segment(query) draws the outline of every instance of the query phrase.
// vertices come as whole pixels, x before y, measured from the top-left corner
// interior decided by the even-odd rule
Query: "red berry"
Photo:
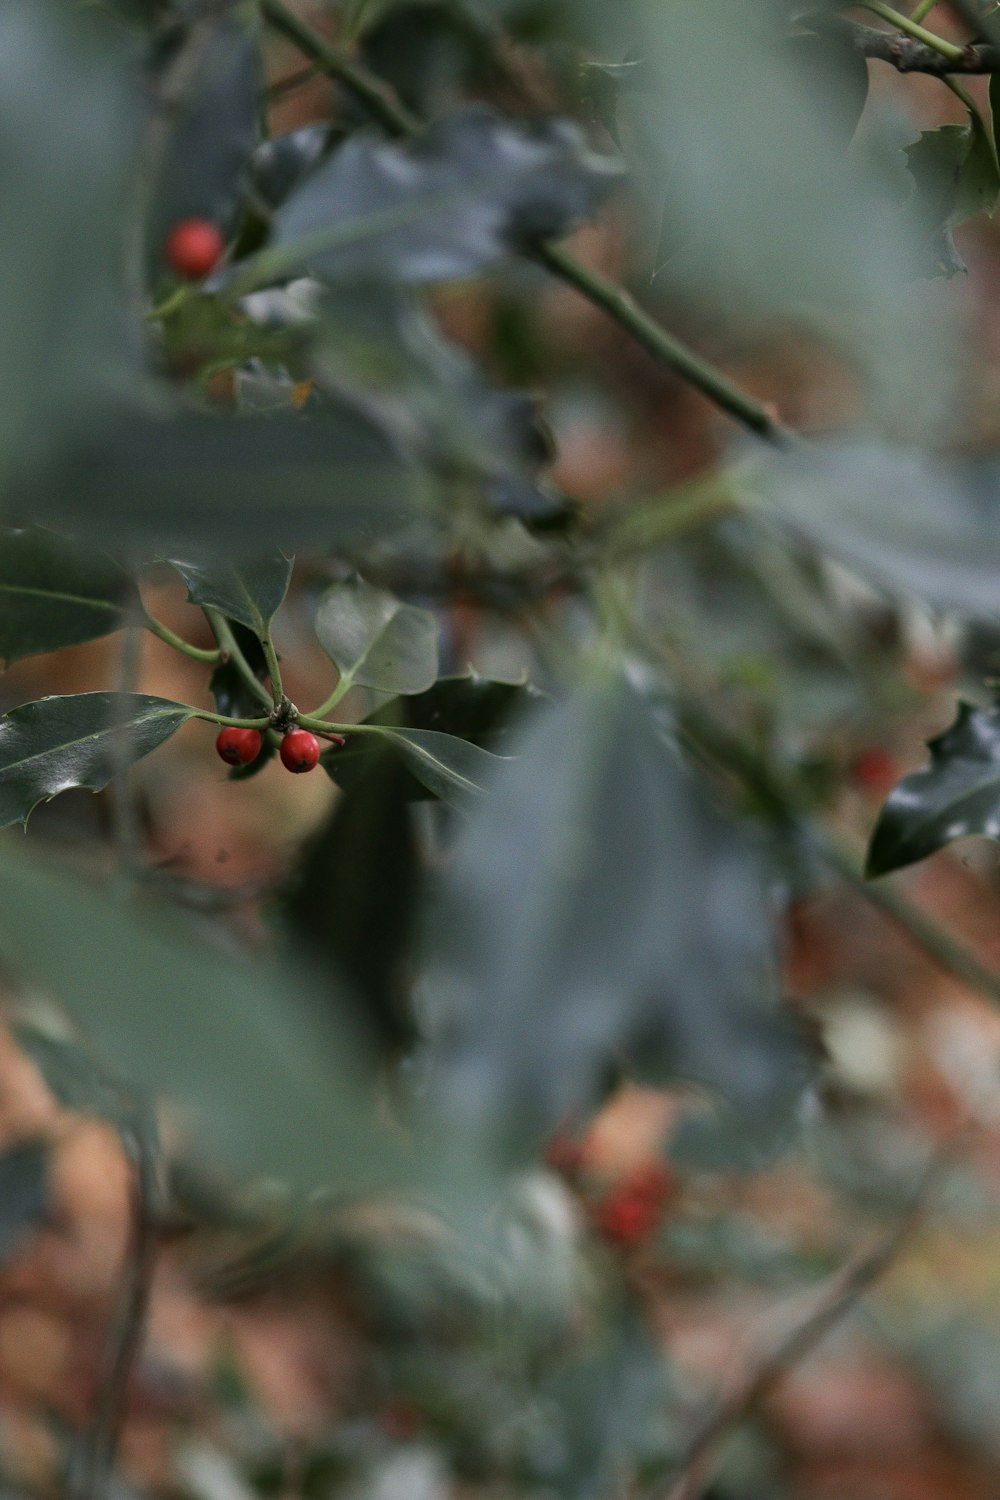
[[[642,1196],[627,1189],[620,1189],[611,1193],[597,1204],[593,1214],[595,1226],[605,1239],[622,1246],[634,1245],[648,1237],[655,1227],[659,1216],[657,1207]]]
[[[319,760],[321,747],[318,738],[310,732],[302,729],[295,729],[285,734],[280,747],[280,757],[285,767],[290,771],[297,774],[310,771],[315,768]]]
[[[163,252],[165,262],[177,275],[192,281],[200,281],[218,266],[225,252],[225,240],[219,228],[208,220],[200,218],[189,218],[174,225],[165,240]]]
[[[669,1167],[658,1161],[648,1161],[634,1170],[627,1178],[624,1188],[632,1196],[646,1203],[652,1208],[661,1209],[673,1195],[676,1189],[676,1179]]]
[[[886,796],[900,778],[899,762],[889,753],[880,747],[870,747],[860,752],[854,759],[850,769],[852,781],[858,789],[880,797]]]
[[[262,746],[262,738],[260,733],[254,729],[229,726],[222,729],[216,738],[216,750],[220,757],[230,766],[243,766],[252,763],[259,756]]]

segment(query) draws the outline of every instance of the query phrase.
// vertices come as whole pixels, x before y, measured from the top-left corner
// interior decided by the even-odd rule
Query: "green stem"
[[[628,292],[578,261],[560,246],[549,243],[539,248],[538,257],[550,270],[611,316],[660,362],[682,377],[728,414],[766,440],[780,446],[793,442],[793,434],[774,419],[764,407],[667,331],[638,305]]]
[[[220,649],[208,649],[196,647],[184,640],[155,618],[146,614],[142,622],[145,628],[174,649],[195,661],[214,664],[219,662],[221,655]]]
[[[221,657],[232,664],[250,693],[259,702],[270,710],[273,705],[272,696],[250,667],[226,619],[219,611],[206,606],[204,612],[219,644]]]
[[[147,312],[147,320],[155,320],[162,319],[170,315],[186,302],[192,294],[192,287],[185,285],[181,285],[173,290],[158,304]]]
[[[910,17],[910,21],[915,24],[920,24],[936,6],[939,0],[922,0],[915,8]]]
[[[326,74],[340,82],[365,104],[390,133],[397,136],[412,134],[420,128],[421,121],[407,109],[388,87],[366,70],[356,65],[342,52],[280,0],[262,0],[261,10],[264,18],[271,27],[292,42]]]
[[[192,717],[226,727],[250,728],[265,731],[270,725],[270,716],[257,718],[245,718],[222,715],[210,710],[188,706]]]
[[[276,707],[281,702],[284,696],[280,667],[277,654],[269,634],[262,638],[262,644],[272,687],[273,701]]]
[[[348,674],[342,675],[333,691],[326,700],[314,710],[310,717],[315,720],[320,720],[344,698],[352,685],[352,679]]]
[[[628,293],[581,263],[560,246],[544,244],[537,256],[552,272],[609,315],[658,360],[694,386],[730,416],[775,445],[792,441],[792,435],[766,409],[668,332],[638,306]],[[339,49],[289,9],[284,0],[262,0],[262,12],[267,21],[296,45],[302,53],[362,100],[391,135],[404,138],[414,135],[423,124],[378,78],[346,57]],[[292,256],[293,248],[262,253],[258,276],[253,263],[229,290],[234,297],[256,285],[265,271],[271,275]]]
[[[862,0],[864,7],[906,34],[937,52],[942,56],[952,61],[960,61],[965,53],[963,48],[947,41],[920,25],[914,20],[879,0]]]

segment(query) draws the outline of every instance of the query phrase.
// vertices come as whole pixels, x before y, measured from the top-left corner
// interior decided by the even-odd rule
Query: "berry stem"
[[[205,606],[204,612],[219,644],[220,650],[220,659],[224,658],[230,662],[236,670],[250,693],[265,707],[269,710],[273,707],[272,697],[265,686],[256,676],[241,649],[227,620],[218,610]]]
[[[273,702],[276,708],[284,699],[282,680],[279,661],[269,633],[261,638],[262,645],[272,686]]]
[[[146,613],[142,623],[148,630],[174,649],[193,660],[206,663],[216,664],[221,660],[222,652],[220,648],[208,649],[195,646],[182,639],[161,622]]]
[[[336,686],[326,700],[313,711],[312,718],[321,720],[344,698],[351,687],[353,680],[351,675],[346,673],[341,675]]]
[[[251,718],[244,718],[222,715],[210,710],[185,705],[190,711],[192,717],[224,727],[246,728],[255,729],[262,732],[268,729],[270,725],[269,717]]]

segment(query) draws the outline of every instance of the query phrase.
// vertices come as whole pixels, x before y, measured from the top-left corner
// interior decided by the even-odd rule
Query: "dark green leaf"
[[[195,66],[170,121],[170,130],[154,195],[150,225],[149,246],[152,272],[159,268],[162,243],[173,224],[190,217],[207,219],[229,233],[239,206],[244,172],[260,134],[262,82],[258,39],[242,20],[229,17],[220,20],[199,48]],[[155,90],[175,62],[178,48],[192,45],[189,31],[183,28],[164,50],[151,85]]]
[[[424,490],[420,474],[374,422],[354,407],[329,403],[315,415],[226,418],[191,414],[168,419],[137,418],[77,454],[72,465],[52,473],[46,483],[21,491],[17,508],[18,517],[59,520],[69,528],[115,536],[116,542],[163,552],[180,547],[217,548],[227,556],[253,557],[265,546],[352,548],[402,528],[419,517]]]
[[[374,1092],[362,1086],[370,1071],[343,1012],[338,1014],[331,980],[320,986],[285,963],[280,970],[257,953],[249,963],[233,962],[223,950],[205,945],[178,917],[135,900],[116,902],[97,882],[72,879],[9,843],[0,856],[0,959],[24,977],[50,990],[83,1026],[103,1059],[134,1086],[167,1094],[184,1108],[201,1152],[243,1169],[273,1175],[307,1189],[323,1184],[344,1190],[363,1190],[401,1181],[403,1151],[376,1118]]]
[[[42,1141],[26,1141],[6,1148],[0,1155],[0,1265],[6,1264],[19,1249],[27,1233],[43,1219],[48,1206],[48,1148]]]
[[[645,1082],[687,1078],[719,1090],[741,1113],[748,1129],[783,1106],[805,1083],[804,1059],[789,1018],[778,1007],[774,987],[772,936],[760,870],[744,837],[711,807],[703,790],[663,744],[644,704],[625,686],[585,690],[531,719],[518,755],[502,768],[460,836],[428,923],[425,983],[439,1027],[431,1041],[433,1097],[447,1101],[449,1128],[468,1135],[487,1156],[522,1160],[562,1121],[600,1098],[609,1068],[626,1058]]]
[[[187,584],[189,602],[197,606],[214,608],[232,620],[244,625],[259,638],[267,634],[271,620],[285,598],[292,573],[293,562],[275,547],[267,554],[244,564],[231,566],[170,558],[171,563]]]
[[[373,587],[356,575],[329,588],[319,602],[314,623],[320,643],[339,669],[342,681],[398,694],[421,694],[433,684],[438,671],[438,626],[434,614],[403,603],[390,593]]]
[[[404,288],[357,288],[324,300],[316,355],[317,379],[339,390],[345,382],[362,387],[392,431],[448,482],[477,480],[493,511],[537,524],[552,523],[566,516],[567,500],[538,483],[539,470],[554,456],[550,437],[540,422],[536,400],[518,392],[497,390],[465,351],[447,339],[414,294]]]
[[[764,462],[753,472],[751,490],[769,499],[805,538],[895,591],[912,591],[937,606],[992,618],[998,610],[997,574],[1000,567],[1000,489],[995,458],[960,465],[932,458],[914,448],[893,447],[870,439],[813,445]]]
[[[60,1105],[69,1110],[106,1119],[118,1129],[126,1129],[134,1121],[135,1107],[120,1081],[113,1079],[90,1052],[78,1042],[62,1035],[54,1035],[36,1025],[24,1021],[13,1024],[12,1030],[18,1045],[31,1059],[41,1074],[48,1088]]]
[[[157,748],[189,718],[193,711],[186,706],[148,695],[97,692],[50,697],[20,706],[0,718],[0,827],[27,820],[33,808],[71,788],[84,787],[97,792],[109,783],[119,763],[129,764]]]
[[[954,725],[927,744],[932,756],[929,767],[905,777],[890,794],[881,812],[871,840],[867,863],[867,874],[877,876],[919,861],[953,840],[970,834],[1000,839],[1000,709],[981,710],[963,702]]]
[[[349,791],[340,795],[332,813],[304,851],[284,903],[284,916],[295,948],[312,954],[318,966],[332,964],[348,977],[360,1001],[364,1025],[385,1051],[393,1053],[413,1041],[414,1026],[408,1003],[408,983],[413,969],[412,944],[415,908],[420,879],[420,861],[403,763],[391,754],[375,750]]]
[[[270,209],[277,209],[300,183],[317,165],[335,139],[328,125],[312,124],[271,138],[261,144],[254,153],[250,163],[251,182],[257,194]]]
[[[388,701],[363,722],[397,728],[435,731],[462,739],[494,754],[507,754],[513,737],[513,726],[519,723],[521,715],[544,701],[542,695],[527,683],[490,680],[471,672],[466,675],[440,678],[426,693]],[[352,735],[347,746],[322,757],[325,770],[338,785],[349,790],[365,772],[371,760],[394,747],[383,740],[367,735]],[[410,771],[403,781],[410,799],[430,796],[427,786]],[[396,749],[397,761],[406,770],[406,762]]]
[[[577,127],[563,120],[516,124],[476,105],[429,126],[413,144],[399,145],[354,135],[311,174],[277,214],[276,261],[283,273],[297,266],[330,280],[385,279],[415,283],[449,280],[482,272],[514,252],[547,238],[560,236],[592,213],[619,174],[615,163],[589,150]]]
[[[18,530],[0,530],[0,657],[8,664],[34,654],[50,651],[102,637],[122,627],[126,618],[126,602],[130,587],[127,575],[107,556],[84,548],[46,529],[35,527]]]
[[[950,238],[954,229],[979,212],[993,213],[1000,195],[1000,173],[992,134],[976,110],[972,111],[967,124],[946,125],[922,133],[916,142],[906,148],[908,168],[916,184],[917,196],[915,211],[925,220],[933,249],[934,270],[947,274],[966,269]]]
[[[121,276],[124,258],[121,236],[141,122],[138,92],[126,84],[125,60],[106,29],[89,23],[77,8],[48,0],[8,0],[0,9],[0,128],[5,145],[0,158],[0,448],[4,458],[4,493],[13,470],[30,473],[73,437],[79,437],[135,387],[140,367],[138,332],[128,326]]]
[[[398,752],[412,774],[433,796],[458,807],[464,807],[470,799],[480,794],[491,780],[501,761],[498,757],[463,739],[433,731],[385,728],[381,731],[380,738],[390,743]]]

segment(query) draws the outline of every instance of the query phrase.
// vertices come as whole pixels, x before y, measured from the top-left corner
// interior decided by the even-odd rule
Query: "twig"
[[[580,262],[560,246],[549,243],[539,247],[536,258],[552,272],[609,315],[660,362],[701,391],[723,411],[767,441],[780,444],[792,440],[792,434],[775,421],[768,410],[690,350],[639,307],[629,293]],[[406,138],[416,133],[423,124],[382,81],[346,56],[287,7],[283,0],[263,0],[262,11],[268,22],[297,45],[319,68],[354,92],[392,136]]]
[[[131,1238],[120,1297],[110,1336],[107,1374],[101,1388],[93,1423],[86,1439],[77,1481],[72,1488],[73,1500],[107,1500],[117,1452],[129,1379],[143,1340],[158,1239],[160,1217],[159,1210],[158,1154],[155,1123],[137,1106],[125,1143],[132,1161]]]
[[[903,1216],[879,1244],[853,1257],[820,1293],[810,1313],[757,1360],[702,1423],[683,1455],[669,1488],[662,1495],[662,1500],[700,1500],[709,1482],[716,1452],[721,1442],[755,1410],[777,1383],[821,1342],[832,1329],[845,1318],[898,1257],[921,1220],[929,1194],[951,1162],[968,1132],[962,1128],[934,1153]],[[647,1500],[660,1500],[659,1494],[647,1496]]]
[[[902,73],[918,72],[940,76],[948,74],[990,74],[1000,71],[1000,46],[990,43],[976,43],[965,46],[957,57],[945,57],[940,51],[906,35],[849,21],[832,13],[810,22],[818,29],[834,31],[863,57],[888,63]]]

